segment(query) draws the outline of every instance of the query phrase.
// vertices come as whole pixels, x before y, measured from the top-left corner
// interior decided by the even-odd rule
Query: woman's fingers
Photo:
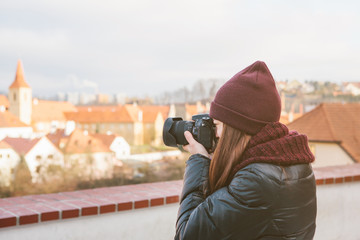
[[[205,156],[210,157],[210,156],[202,144],[201,144],[194,139],[192,135],[189,131],[185,131],[184,134],[185,137],[189,144],[184,146],[183,145],[183,150],[184,149],[192,154],[201,154]]]
[[[193,137],[191,133],[188,131],[186,131],[185,130],[184,135],[186,139],[190,145],[195,143],[193,142],[197,142],[196,141]]]

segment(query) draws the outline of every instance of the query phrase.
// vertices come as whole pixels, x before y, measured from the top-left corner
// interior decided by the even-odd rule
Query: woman
[[[306,136],[288,130],[286,126],[278,122],[280,117],[281,109],[281,102],[272,76],[265,63],[257,61],[237,74],[222,86],[217,93],[210,109],[210,115],[214,120],[216,127],[216,135],[220,139],[212,157],[202,145],[195,141],[190,132],[185,132],[185,136],[189,144],[183,147],[192,154],[187,163],[176,227],[176,239],[312,239],[315,232],[316,206],[316,188],[314,176],[310,163],[314,161],[314,157],[309,149]]]

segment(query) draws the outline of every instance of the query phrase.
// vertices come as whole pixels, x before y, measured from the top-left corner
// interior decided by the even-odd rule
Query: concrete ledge
[[[52,194],[32,195],[20,197],[15,197],[0,199],[0,228],[10,227],[29,224],[65,219],[94,215],[100,215],[108,213],[119,212],[136,209],[165,205],[179,202],[179,197],[182,186],[182,180],[175,181],[152,183],[102,188]]]
[[[112,187],[102,188],[52,194],[33,195],[20,197],[15,197],[0,199],[0,228],[4,228],[65,219],[77,218],[87,216],[93,216],[139,209],[143,209],[170,204],[178,203],[182,187],[182,180],[177,181],[172,181]],[[317,185],[349,183],[350,182],[360,181],[360,164],[353,164],[351,165],[314,168]]]
[[[355,164],[340,166],[333,166],[325,167],[313,168],[316,179],[316,181],[317,185],[328,184],[342,183],[349,182],[360,181],[360,164],[359,163]]]

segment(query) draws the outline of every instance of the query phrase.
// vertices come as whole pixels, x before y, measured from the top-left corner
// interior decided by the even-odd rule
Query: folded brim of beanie
[[[210,117],[211,117],[225,123],[230,126],[236,129],[238,129],[250,135],[254,135],[262,129],[268,122],[258,120],[250,118],[226,107],[213,101],[211,104],[210,113]]]

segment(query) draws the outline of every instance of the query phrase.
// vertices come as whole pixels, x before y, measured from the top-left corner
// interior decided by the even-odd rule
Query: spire
[[[20,59],[18,61],[17,67],[15,80],[14,81],[9,88],[30,88],[30,87],[26,82],[24,77],[24,73],[22,63]]]

